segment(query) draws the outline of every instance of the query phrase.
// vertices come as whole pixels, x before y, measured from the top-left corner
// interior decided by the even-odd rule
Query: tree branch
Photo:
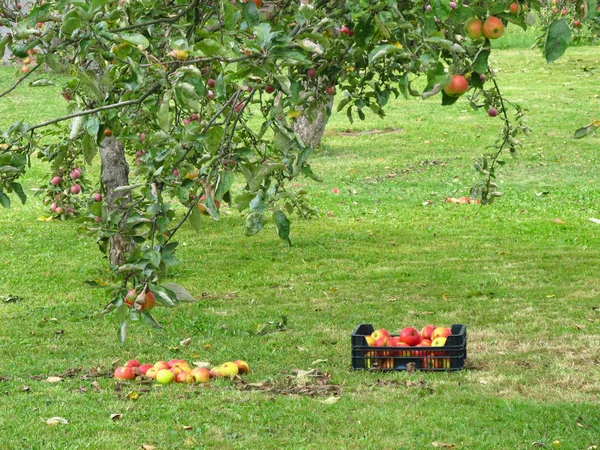
[[[135,100],[131,100],[117,103],[100,107],[93,109],[78,112],[57,118],[31,126],[25,131],[30,131],[57,123],[66,120],[81,116],[84,116],[94,114],[103,111],[130,105],[140,104],[151,95],[159,89],[158,85],[151,89],[141,97]]]
[[[169,18],[156,19],[151,21],[131,25],[119,28],[107,30],[110,32],[117,33],[134,29],[162,23],[173,23],[175,22],[186,14],[193,9],[198,6],[198,0],[194,0],[188,7],[173,17]]]
[[[0,98],[4,97],[4,96],[9,94],[11,92],[37,69],[43,65],[39,64],[35,66],[30,71],[23,76],[11,87],[7,90],[0,94]]]

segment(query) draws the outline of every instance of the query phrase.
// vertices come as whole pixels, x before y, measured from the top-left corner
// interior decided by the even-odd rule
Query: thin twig
[[[140,23],[114,29],[107,30],[110,32],[117,33],[134,29],[162,23],[168,23],[170,24],[175,22],[179,19],[197,6],[198,6],[198,0],[194,0],[188,7],[173,17],[169,18],[156,19],[151,21]]]
[[[39,64],[35,66],[30,71],[23,76],[12,86],[7,90],[0,94],[0,98],[4,97],[4,96],[9,94],[11,92],[20,84],[27,78],[36,70],[43,65]]]
[[[158,90],[159,86],[155,86],[146,93],[141,97],[135,100],[131,100],[117,103],[100,107],[93,109],[78,112],[57,118],[31,126],[25,131],[29,131],[48,126],[59,122],[77,117],[89,115],[99,112],[112,109],[130,105],[140,104],[147,98],[151,95]]]

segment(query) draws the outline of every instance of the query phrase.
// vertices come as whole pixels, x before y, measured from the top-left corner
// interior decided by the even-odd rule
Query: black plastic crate
[[[398,371],[407,370],[409,364],[413,362],[415,370],[432,371],[451,371],[463,369],[467,355],[467,340],[466,325],[460,324],[454,324],[451,328],[452,334],[447,338],[446,345],[442,347],[421,347],[417,346],[411,347],[374,347],[368,346],[365,337],[374,332],[374,327],[370,324],[362,324],[357,326],[351,336],[352,350],[352,370],[369,370]]]

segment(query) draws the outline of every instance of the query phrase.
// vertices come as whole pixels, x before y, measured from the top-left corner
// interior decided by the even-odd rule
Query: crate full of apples
[[[463,369],[467,353],[467,340],[466,325],[460,324],[455,324],[450,327],[427,325],[419,331],[412,327],[407,327],[401,330],[398,335],[393,335],[383,328],[375,330],[371,324],[362,324],[357,326],[351,336],[352,352],[352,368],[356,370],[373,370],[396,371],[408,370],[412,366],[415,370],[434,371],[450,371]]]

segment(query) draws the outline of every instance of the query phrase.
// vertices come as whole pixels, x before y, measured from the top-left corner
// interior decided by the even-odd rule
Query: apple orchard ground
[[[255,238],[243,237],[243,217],[228,208],[219,224],[207,220],[200,236],[188,229],[181,235],[181,265],[172,270],[171,279],[187,287],[201,301],[172,310],[155,309],[164,331],[132,325],[125,346],[117,344],[115,319],[97,314],[108,300],[105,290],[89,288],[83,280],[108,280],[105,263],[91,238],[78,233],[76,223],[51,223],[35,220],[46,214],[37,197],[0,214],[0,295],[19,295],[20,302],[0,303],[2,357],[0,361],[0,448],[138,449],[144,444],[160,449],[207,448],[353,448],[426,449],[443,442],[467,449],[525,449],[559,440],[565,449],[585,449],[600,444],[599,295],[600,226],[587,219],[599,217],[600,133],[582,140],[573,140],[574,129],[600,117],[598,48],[572,48],[556,64],[546,65],[538,52],[523,49],[493,52],[491,59],[507,96],[527,107],[532,132],[516,160],[508,159],[498,181],[505,194],[494,206],[444,204],[445,196],[464,196],[477,179],[472,163],[495,139],[501,121],[471,110],[464,100],[443,109],[436,99],[393,102],[386,120],[372,117],[349,126],[343,114],[334,114],[322,149],[316,153],[312,166],[326,179],[321,185],[301,179],[322,214],[318,220],[293,220],[293,248],[287,249],[270,229]],[[396,331],[405,326],[468,324],[469,370],[450,374],[381,374],[350,371],[350,335],[359,322]],[[83,379],[88,370],[132,358],[153,362],[172,358],[219,362],[244,358],[253,370],[246,380],[282,384],[294,369],[320,368],[342,392],[339,402],[324,397],[234,390],[229,382],[217,382],[208,387],[124,385],[117,392],[112,378]],[[25,88],[0,100],[0,129],[21,117],[33,123],[60,113],[64,107],[57,88]],[[27,190],[48,182],[44,165],[35,160],[27,178]],[[400,134],[343,136],[339,132],[386,128],[401,128]],[[0,91],[15,80],[13,70],[0,67]],[[70,421],[65,425],[48,426],[45,420],[56,415]],[[50,375],[71,375],[59,383],[43,382]],[[283,314],[288,320],[284,332],[275,329]],[[255,334],[263,326],[272,333]],[[191,337],[188,348],[179,344]]]

